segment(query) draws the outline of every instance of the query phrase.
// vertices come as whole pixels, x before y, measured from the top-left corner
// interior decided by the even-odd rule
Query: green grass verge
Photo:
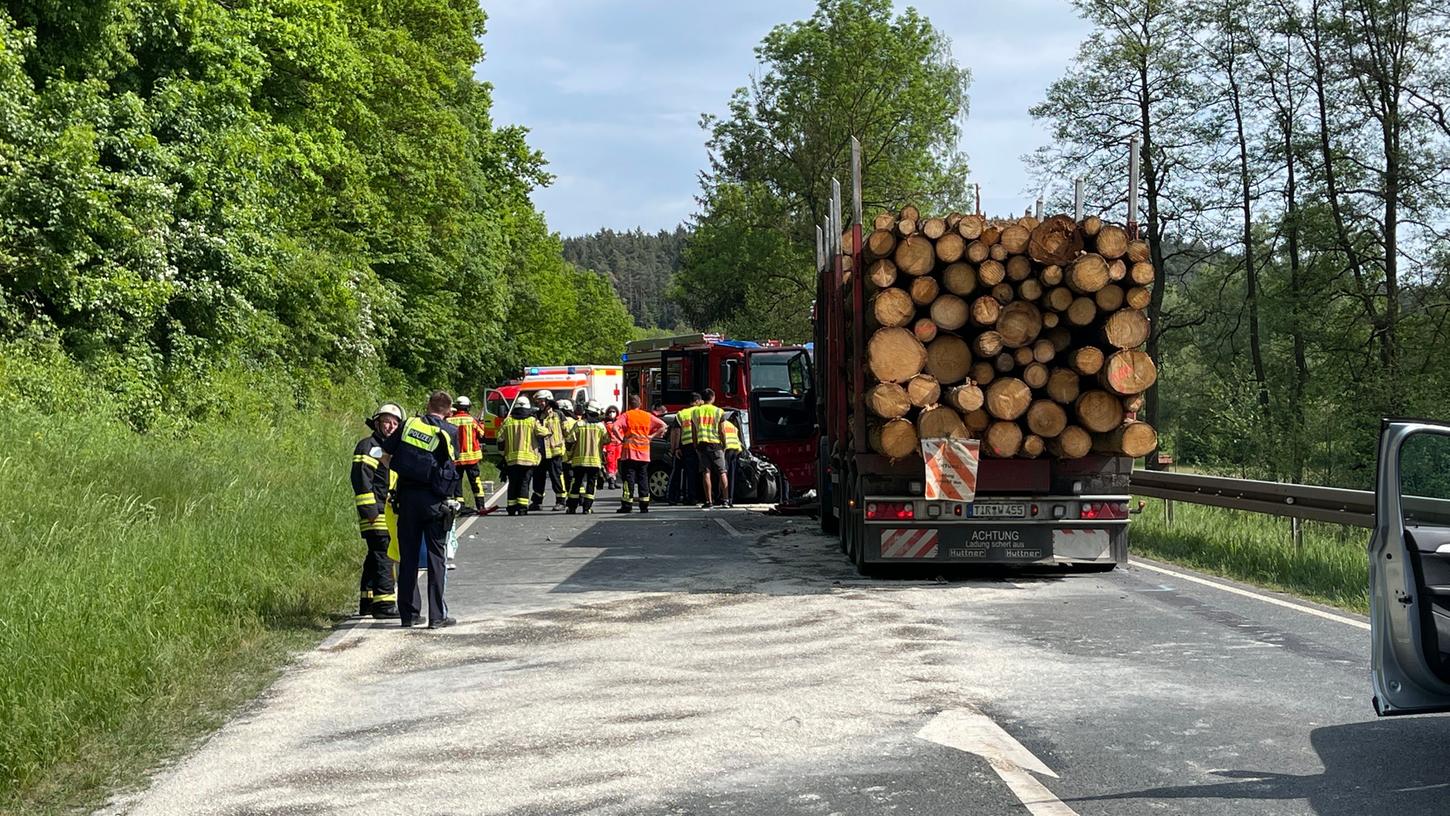
[[[13,583],[0,597],[0,651],[9,667],[0,690],[0,807],[27,813],[57,812],[94,800],[110,784],[135,781],[156,759],[176,749],[261,688],[291,651],[316,641],[355,597],[356,573],[361,556],[346,473],[354,440],[365,432],[357,421],[294,410],[206,424],[165,436],[138,435],[121,423],[72,413],[46,414],[8,401],[0,427],[0,475],[11,488],[0,493],[0,556],[12,571]]]
[[[1134,517],[1130,530],[1130,547],[1135,553],[1297,595],[1354,612],[1368,614],[1367,530],[1339,525],[1310,522],[1304,523],[1302,548],[1293,547],[1289,519],[1178,502],[1174,506],[1174,523],[1168,524],[1162,500],[1148,499],[1145,511]]]

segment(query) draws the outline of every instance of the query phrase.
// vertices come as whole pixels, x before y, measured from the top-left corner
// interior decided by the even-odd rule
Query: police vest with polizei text
[[[400,477],[417,486],[430,488],[441,496],[451,495],[452,490],[451,484],[457,481],[457,473],[453,466],[453,455],[451,439],[442,428],[432,425],[417,416],[407,420],[401,431],[401,444],[391,460],[391,467]],[[443,449],[445,466],[436,453],[441,445]]]

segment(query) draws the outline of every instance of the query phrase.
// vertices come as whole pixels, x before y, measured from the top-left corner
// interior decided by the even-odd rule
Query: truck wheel
[[[758,483],[757,498],[757,503],[764,504],[775,504],[779,498],[779,491],[777,481],[773,474],[768,472],[762,472],[761,477]]]
[[[858,574],[868,578],[875,570],[875,565],[867,563],[865,557],[865,543],[864,506],[858,480],[853,470],[849,475],[850,494],[855,500],[856,509],[847,511],[841,522],[849,530],[850,544],[848,555]]]

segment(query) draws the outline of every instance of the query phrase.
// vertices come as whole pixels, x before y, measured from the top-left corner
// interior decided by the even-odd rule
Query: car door
[[[1375,526],[1369,549],[1373,689],[1375,710],[1382,716],[1450,710],[1450,424],[1386,419],[1381,429],[1375,496]]]

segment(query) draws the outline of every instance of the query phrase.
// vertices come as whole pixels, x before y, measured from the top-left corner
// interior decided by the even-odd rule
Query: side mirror
[[[725,394],[733,396],[738,393],[739,369],[739,362],[732,359],[730,360],[725,360],[722,365],[722,388]]]

